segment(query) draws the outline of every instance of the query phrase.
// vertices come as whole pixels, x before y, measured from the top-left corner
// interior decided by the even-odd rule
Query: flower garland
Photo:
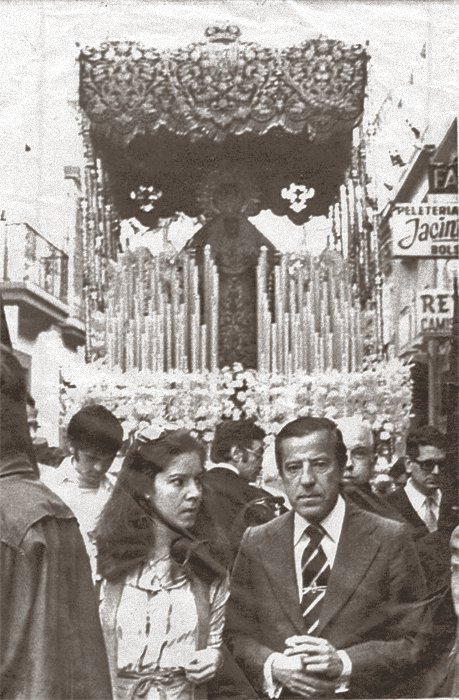
[[[166,422],[175,427],[188,429],[207,443],[211,442],[216,424],[224,418],[238,419],[243,416],[254,418],[266,431],[268,444],[284,423],[299,416],[310,415],[324,416],[335,420],[345,416],[358,415],[369,422],[377,438],[377,443],[388,443],[391,454],[397,453],[408,428],[411,409],[411,383],[409,366],[396,359],[382,362],[376,361],[369,362],[365,371],[358,373],[341,373],[334,371],[309,375],[299,374],[289,376],[245,370],[239,364],[216,372],[188,373],[176,371],[156,373],[135,370],[125,373],[109,370],[103,360],[98,360],[72,376],[70,370],[64,371],[61,392],[62,424],[66,425],[71,416],[85,404],[102,403],[122,421],[126,436],[149,425]]]

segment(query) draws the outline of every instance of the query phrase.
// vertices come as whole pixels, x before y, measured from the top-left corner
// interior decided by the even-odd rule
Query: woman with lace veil
[[[101,596],[101,617],[110,665],[114,696],[118,700],[199,700],[206,697],[206,683],[214,677],[221,663],[221,649],[225,605],[228,595],[228,582],[216,531],[206,516],[200,482],[205,456],[204,448],[186,431],[151,431],[137,436],[127,454],[114,490],[101,515],[96,532],[99,572],[102,577]],[[205,543],[199,533],[205,533]]]

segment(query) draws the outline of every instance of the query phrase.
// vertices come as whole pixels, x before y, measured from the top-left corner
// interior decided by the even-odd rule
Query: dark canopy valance
[[[112,42],[102,44],[100,48],[87,48],[80,53],[81,103],[97,131],[128,142],[138,134],[154,134],[162,125],[175,134],[197,139],[203,136],[221,141],[231,134],[266,134],[272,127],[282,127],[286,132],[297,134],[306,130],[312,142],[322,142],[338,132],[352,129],[362,116],[367,56],[362,45],[346,46],[343,42],[324,39],[309,40],[300,45],[279,50],[239,41],[240,30],[234,26],[207,28],[207,42],[195,43],[185,48],[161,53],[153,48],[145,48],[133,42]]]
[[[161,52],[130,42],[111,42],[83,50],[80,55],[80,105],[89,117],[93,139],[102,153],[122,215],[136,216],[149,226],[159,219],[181,210],[193,217],[200,213],[195,190],[196,183],[222,159],[248,163],[261,191],[260,208],[270,208],[280,214],[287,214],[297,223],[302,223],[313,214],[325,213],[349,164],[351,132],[362,116],[366,81],[367,53],[361,45],[347,46],[343,42],[319,38],[280,50],[240,41],[238,26],[210,26],[206,31],[207,41],[192,44],[185,48]],[[316,198],[311,199],[306,212],[294,213],[279,192],[293,182],[315,188]],[[152,185],[162,193],[151,212],[139,211],[130,194],[135,187]]]

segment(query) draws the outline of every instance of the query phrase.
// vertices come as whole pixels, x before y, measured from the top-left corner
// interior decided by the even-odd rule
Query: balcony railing
[[[1,243],[0,252],[2,282],[25,282],[30,281],[63,303],[68,303],[68,256],[47,240],[26,223],[8,224],[4,227],[4,239]]]

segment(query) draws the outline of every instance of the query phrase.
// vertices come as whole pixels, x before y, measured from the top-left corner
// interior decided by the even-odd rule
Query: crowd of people
[[[458,697],[459,533],[456,498],[447,492],[443,475],[451,467],[451,442],[433,426],[423,426],[407,435],[405,455],[393,473],[393,486],[382,493],[375,485],[375,443],[370,426],[356,417],[335,422],[323,417],[299,417],[284,425],[273,442],[278,477],[260,487],[266,435],[261,427],[247,419],[222,421],[216,429],[210,453],[189,432],[159,425],[136,433],[126,441],[120,421],[102,405],[85,406],[72,417],[66,430],[71,455],[53,465],[39,463],[30,430],[31,414],[23,370],[9,347],[1,344],[0,465],[1,595],[0,698],[31,700],[191,700],[210,698],[381,698]]]

